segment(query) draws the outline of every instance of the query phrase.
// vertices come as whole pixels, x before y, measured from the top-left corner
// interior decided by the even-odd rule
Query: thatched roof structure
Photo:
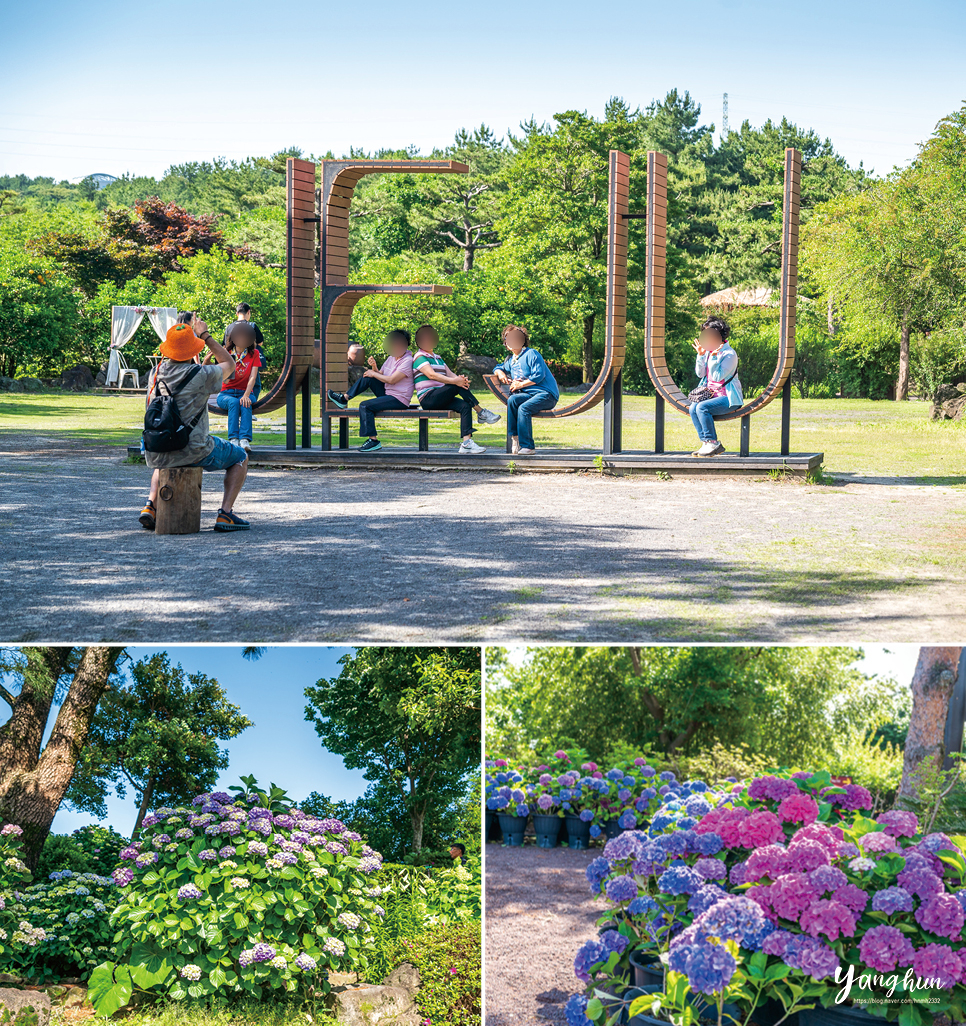
[[[703,307],[726,311],[737,307],[767,306],[771,305],[774,290],[766,287],[740,290],[736,287],[731,287],[711,294],[702,298],[700,302]]]

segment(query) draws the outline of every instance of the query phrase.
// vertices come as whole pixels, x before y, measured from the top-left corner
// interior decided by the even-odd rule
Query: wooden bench
[[[426,410],[417,405],[412,405],[406,410],[395,410],[377,411],[374,415],[378,418],[409,419],[418,419],[418,448],[421,453],[429,450],[428,428],[430,419],[459,419],[459,412],[452,410]],[[323,421],[322,450],[331,450],[331,421],[339,418],[339,449],[348,449],[349,419],[358,415],[358,408],[341,409],[337,408],[323,408],[321,414]]]

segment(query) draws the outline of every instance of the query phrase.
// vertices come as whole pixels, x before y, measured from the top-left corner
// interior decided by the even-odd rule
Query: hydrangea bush
[[[601,984],[618,993],[626,986],[627,961],[633,951],[660,957],[665,969],[665,995],[625,1002],[629,1016],[658,1004],[673,1014],[689,996],[704,995],[721,1009],[725,1001],[736,1001],[745,1016],[767,999],[777,1000],[789,1013],[799,1008],[834,1004],[843,986],[835,977],[856,981],[848,996],[861,1006],[871,995],[867,974],[889,977],[884,989],[901,995],[913,990],[924,1003],[902,1002],[872,1006],[877,1013],[911,1026],[931,1023],[940,1012],[962,1022],[966,997],[966,888],[966,857],[952,838],[936,833],[921,837],[915,814],[897,809],[868,819],[871,797],[862,787],[833,787],[827,773],[761,777],[725,792],[705,793],[709,807],[691,824],[680,818],[659,832],[660,816],[653,817],[649,831],[629,831],[612,840],[586,870],[591,889],[611,904],[604,921],[617,926],[580,948],[573,966],[589,993],[572,997],[567,1010],[571,1024],[599,1021],[620,1012],[621,999],[602,997]]]
[[[36,929],[12,908],[15,903],[11,893],[14,888],[31,880],[31,874],[21,857],[22,841],[22,828],[13,824],[6,824],[0,830],[0,954],[6,962],[17,952],[34,946],[45,938],[45,933]]]
[[[257,999],[274,990],[295,991],[302,983],[327,989],[326,972],[363,969],[372,944],[372,925],[382,913],[374,880],[382,865],[382,857],[336,819],[315,819],[296,809],[278,812],[217,792],[196,797],[191,807],[163,808],[145,818],[141,839],[121,852],[122,863],[113,874],[122,896],[113,917],[117,962],[98,967],[91,982],[92,1002],[103,1015],[125,1003],[134,987],[155,986],[173,1000],[245,993]]]
[[[112,879],[94,874],[75,874],[69,870],[51,872],[49,881],[9,892],[6,897],[7,906],[21,923],[28,923],[34,942],[22,944],[6,956],[5,961],[17,973],[28,978],[53,979],[65,977],[86,977],[96,965],[111,956],[113,932],[109,917],[116,900],[116,888]]]

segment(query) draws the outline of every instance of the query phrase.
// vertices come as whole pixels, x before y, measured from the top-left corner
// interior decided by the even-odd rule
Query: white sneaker
[[[250,440],[246,439],[241,439],[239,443],[242,448],[247,452],[251,452],[251,444]]]
[[[476,455],[486,452],[486,448],[481,446],[471,439],[463,440],[458,450],[458,454],[463,455]]]
[[[235,446],[239,446],[240,444],[239,439],[235,438],[229,438],[228,443]]]
[[[519,454],[520,448],[519,440],[517,436],[511,436],[511,454]]]
[[[535,449],[531,448],[519,448],[516,452],[520,455],[531,455],[535,453]]]
[[[493,424],[497,423],[502,419],[500,414],[495,413],[486,409],[481,409],[477,416],[479,424]]]
[[[707,441],[696,451],[695,455],[701,457],[709,457],[725,450],[719,441],[715,440],[713,441]]]

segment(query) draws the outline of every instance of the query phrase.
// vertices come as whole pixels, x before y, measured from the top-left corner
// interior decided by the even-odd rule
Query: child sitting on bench
[[[501,416],[483,408],[469,389],[469,379],[450,370],[443,359],[434,353],[439,341],[439,335],[432,326],[423,324],[416,332],[417,351],[413,361],[416,391],[421,406],[427,410],[446,409],[458,411],[460,415],[462,441],[457,454],[479,454],[486,451],[485,447],[479,445],[473,440],[472,412],[476,410],[479,424],[495,424]]]
[[[369,367],[345,394],[329,389],[326,396],[337,408],[346,409],[349,401],[366,390],[372,391],[376,397],[361,403],[359,407],[360,425],[360,437],[366,437],[367,441],[359,448],[360,452],[372,452],[382,448],[375,427],[375,413],[394,410],[408,410],[414,389],[413,356],[409,349],[411,338],[408,332],[402,329],[395,329],[386,336],[384,347],[388,355],[380,369],[374,357],[368,359]]]

